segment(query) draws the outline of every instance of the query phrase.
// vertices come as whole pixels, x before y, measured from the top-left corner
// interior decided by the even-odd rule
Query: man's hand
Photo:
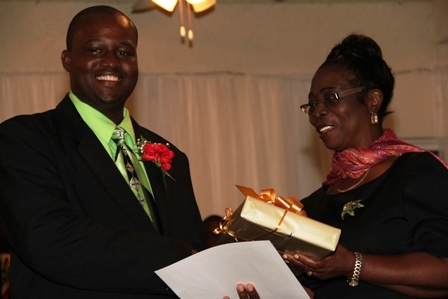
[[[242,299],[260,299],[260,297],[253,284],[250,284],[250,283],[246,285],[240,283],[240,284],[237,285],[236,289],[238,293],[239,298]],[[222,299],[230,299],[230,297],[226,296]]]

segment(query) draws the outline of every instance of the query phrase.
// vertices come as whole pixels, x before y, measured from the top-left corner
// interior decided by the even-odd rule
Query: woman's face
[[[310,103],[321,103],[309,115],[309,121],[315,127],[326,147],[331,150],[340,151],[353,147],[358,148],[367,148],[375,139],[372,135],[372,126],[370,122],[370,118],[371,114],[366,104],[357,100],[358,93],[350,94],[339,99],[335,105],[329,106],[323,105],[322,101],[325,96],[351,89],[357,87],[350,84],[346,79],[346,72],[333,68],[326,67],[318,70],[314,75],[308,99]]]

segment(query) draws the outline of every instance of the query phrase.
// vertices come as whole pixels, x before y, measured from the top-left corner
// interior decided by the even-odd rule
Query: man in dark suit
[[[136,49],[138,37],[137,30],[132,21],[119,11],[107,6],[94,6],[81,11],[71,21],[67,34],[67,49],[62,52],[61,59],[64,69],[70,73],[71,90],[55,109],[42,113],[11,118],[0,125],[0,216],[11,250],[11,298],[26,299],[109,298],[167,298],[176,296],[154,272],[206,247],[201,218],[195,199],[186,155],[162,137],[140,126],[130,116],[124,105],[136,85],[138,74]],[[126,166],[132,172],[141,166],[142,172],[136,176],[139,183],[135,185],[134,176],[121,172],[115,162],[119,149],[112,137],[117,126],[122,130],[132,155],[138,146],[137,139],[145,140],[151,144],[164,144],[172,153],[163,162],[169,165],[140,160]],[[239,298],[259,299],[253,286],[239,284],[237,288]],[[130,189],[141,185],[145,186],[141,198]]]
[[[186,155],[163,138],[137,124],[130,116],[124,105],[136,85],[138,74],[136,49],[138,37],[136,28],[132,21],[119,11],[107,6],[89,7],[77,14],[70,24],[67,36],[67,49],[62,52],[61,58],[64,69],[70,73],[71,91],[54,110],[32,115],[15,117],[0,124],[0,204],[1,222],[11,247],[11,297],[20,299],[31,298],[84,298],[167,298],[176,296],[153,271],[178,261],[205,247],[201,218],[195,199]],[[154,197],[156,219],[150,218],[132,191],[128,182],[114,163],[117,147],[110,139],[116,126],[124,128],[130,139],[131,147],[136,148],[136,138],[142,138],[152,143],[169,144],[169,148],[174,154],[169,171],[150,161],[140,163],[146,174],[138,180],[148,180],[150,187],[145,191]]]

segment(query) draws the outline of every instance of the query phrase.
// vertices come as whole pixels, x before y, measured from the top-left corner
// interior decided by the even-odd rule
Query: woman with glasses
[[[336,251],[320,261],[298,254],[284,256],[286,262],[304,272],[298,279],[316,299],[357,298],[448,298],[448,166],[437,156],[402,141],[391,130],[382,127],[383,119],[390,113],[388,108],[393,95],[394,77],[390,68],[383,59],[380,47],[371,38],[361,35],[350,35],[334,47],[323,64],[318,69],[313,78],[308,100],[301,108],[327,148],[334,151],[330,171],[320,188],[302,201],[309,217],[341,229],[341,237]]]

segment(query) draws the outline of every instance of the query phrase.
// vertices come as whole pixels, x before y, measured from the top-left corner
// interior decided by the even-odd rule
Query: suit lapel
[[[144,162],[145,168],[150,182],[154,197],[158,215],[162,229],[165,234],[169,232],[170,215],[169,202],[170,204],[168,193],[165,187],[165,180],[169,179],[171,178],[165,177],[161,169],[154,163],[147,161],[149,162]],[[142,137],[149,141],[156,142],[160,142],[157,140],[158,136],[154,135],[150,132],[146,130],[141,127],[133,120],[133,124],[135,133],[137,138]]]
[[[143,224],[145,225],[152,224],[149,218],[137,200],[134,194],[111,159],[104,150],[103,146],[99,142],[94,134],[87,134],[80,143],[78,149],[79,154],[84,157],[89,166],[112,196],[116,200],[123,206],[125,210]],[[96,146],[92,146],[94,142]]]
[[[110,195],[112,199],[117,201],[123,206],[124,210],[143,225],[151,227],[155,231],[154,226],[138,202],[133,193],[110,157],[95,135],[85,123],[79,115],[68,97],[66,97],[57,108],[62,112],[60,124],[61,122],[61,139],[65,140],[69,151],[76,149],[79,154],[86,162],[86,163]]]

